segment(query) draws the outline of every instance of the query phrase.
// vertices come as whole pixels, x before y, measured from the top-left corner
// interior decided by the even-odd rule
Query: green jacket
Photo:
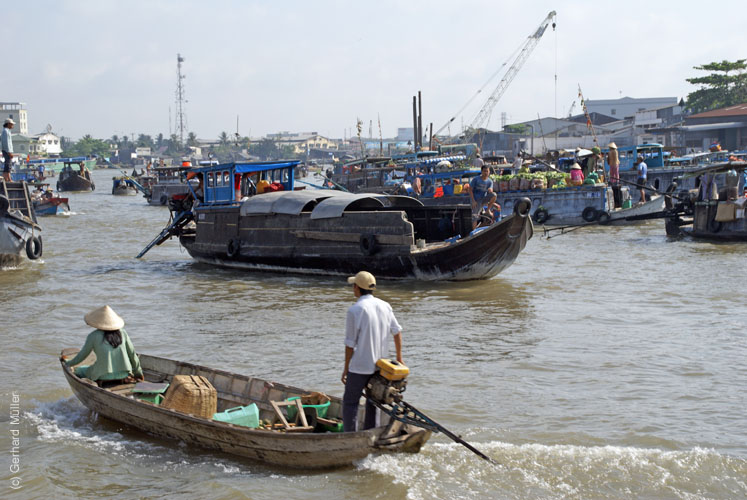
[[[123,379],[129,375],[142,376],[142,371],[139,360],[132,343],[125,330],[121,329],[122,342],[118,347],[114,348],[105,340],[103,331],[97,329],[89,334],[83,347],[73,359],[65,361],[68,366],[73,366],[80,363],[93,351],[97,358],[93,365],[86,367],[79,367],[76,371],[77,375],[93,380],[116,380]]]

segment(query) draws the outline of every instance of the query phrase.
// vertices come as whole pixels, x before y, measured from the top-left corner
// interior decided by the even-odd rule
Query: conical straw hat
[[[124,325],[124,321],[120,316],[116,314],[110,306],[106,305],[87,313],[84,318],[86,324],[95,328],[106,331],[111,331],[121,329]]]

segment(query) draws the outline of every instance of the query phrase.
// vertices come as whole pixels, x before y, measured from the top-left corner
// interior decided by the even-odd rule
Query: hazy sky
[[[56,133],[76,139],[87,133],[99,138],[132,133],[169,134],[169,107],[175,118],[176,54],[183,54],[188,128],[200,138],[217,138],[221,131],[235,132],[238,115],[240,135],[259,136],[280,131],[315,131],[335,139],[354,132],[357,117],[363,120],[366,137],[371,119],[377,137],[379,115],[384,137],[394,136],[398,127],[412,126],[412,96],[423,91],[423,121],[439,129],[506,63],[511,64],[514,53],[551,10],[557,11],[557,31],[548,30],[494,109],[489,128],[499,130],[501,113],[506,112],[509,123],[568,113],[580,83],[586,99],[675,96],[681,98],[696,89],[684,79],[703,74],[692,67],[716,60],[747,58],[745,24],[747,5],[741,0],[712,2],[692,1],[483,1],[475,0],[283,1],[30,0],[4,2],[0,11],[5,44],[0,80],[0,101],[26,102],[30,133],[39,133],[50,123]],[[498,83],[497,77],[450,127],[453,134],[471,121]]]

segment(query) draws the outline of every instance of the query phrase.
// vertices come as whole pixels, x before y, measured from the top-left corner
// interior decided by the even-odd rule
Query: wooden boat
[[[133,184],[133,179],[128,176],[116,176],[112,178],[112,195],[120,196],[135,195],[137,194],[138,190],[134,183]]]
[[[77,377],[67,365],[61,363],[65,377],[77,398],[90,410],[110,419],[162,437],[181,440],[189,444],[218,450],[272,465],[294,468],[313,469],[341,467],[379,451],[418,452],[432,432],[392,420],[384,425],[370,430],[354,432],[297,432],[255,429],[200,417],[136,399],[132,393],[135,384],[127,384],[104,389],[89,380]],[[309,392],[302,389],[247,376],[153,356],[139,355],[146,381],[151,382],[171,381],[173,375],[200,375],[206,377],[215,388],[218,395],[218,412],[254,403],[258,406],[260,419],[271,419],[276,414],[271,402],[280,402]],[[330,397],[331,401],[327,414],[328,419],[341,418],[342,402],[340,398]],[[64,349],[62,355],[71,358],[78,349]]]
[[[195,260],[225,267],[322,275],[350,275],[365,268],[379,278],[433,280],[463,280],[491,278],[512,264],[533,234],[533,226],[528,216],[531,206],[529,199],[515,204],[514,213],[499,222],[472,232],[471,209],[466,206],[428,207],[412,197],[377,194],[353,194],[330,190],[293,191],[293,168],[297,161],[261,163],[234,163],[194,169],[207,179],[203,201],[193,208],[179,212],[175,206],[174,222],[141,253],[173,236],[179,236],[180,242]],[[275,187],[279,191],[251,194],[263,182]]]
[[[60,215],[65,215],[70,213],[69,199],[64,197],[55,196],[51,189],[46,188],[50,185],[46,183],[36,183],[37,189],[31,193],[31,199],[35,214],[39,216]]]
[[[57,191],[91,191],[95,190],[95,184],[91,178],[90,172],[84,165],[81,170],[78,164],[68,163],[60,172],[56,185]]]
[[[150,205],[154,205],[165,206],[170,198],[176,195],[185,194],[189,192],[189,185],[184,172],[191,167],[187,165],[182,166],[166,167],[156,167],[151,169],[151,173],[154,177],[142,182],[143,186],[148,186],[144,196]]]
[[[40,258],[42,254],[42,247],[41,228],[38,224],[28,192],[27,184],[23,181],[13,182],[7,182],[0,180],[0,266],[13,266],[19,264],[25,251],[27,256],[31,261]]]
[[[747,207],[747,199],[744,182],[739,179],[744,179],[747,171],[747,161],[730,161],[699,169],[689,174],[692,178],[698,176],[702,179],[700,189],[681,193],[676,204],[673,199],[667,199],[667,208],[661,215],[666,218],[666,233],[671,236],[683,235],[705,240],[722,241],[747,242],[747,218],[745,214]],[[725,178],[726,187],[720,190],[713,179]]]

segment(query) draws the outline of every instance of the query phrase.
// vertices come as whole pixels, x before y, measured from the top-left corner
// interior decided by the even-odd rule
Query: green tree
[[[137,146],[140,147],[153,147],[153,141],[151,136],[149,135],[143,134],[139,134],[137,141]]]
[[[159,133],[156,139],[155,143],[157,148],[159,148],[163,146],[164,144],[164,137],[163,133]]]
[[[228,134],[224,131],[220,133],[219,137],[220,145],[223,146],[227,146],[229,143],[229,138]]]
[[[75,143],[69,144],[64,148],[63,154],[66,156],[93,156],[102,155],[106,156],[109,154],[110,148],[108,143],[99,139],[95,139],[90,135],[88,134]]]
[[[263,160],[276,159],[278,156],[279,151],[277,145],[273,140],[269,139],[262,139],[257,143],[253,143],[250,148],[251,154],[259,157]]]
[[[688,95],[686,105],[688,109],[695,113],[701,112],[747,102],[747,76],[745,72],[747,68],[746,59],[731,62],[725,60],[694,67],[694,69],[712,72],[705,76],[686,79],[689,84],[700,85],[698,89]]]
[[[187,138],[187,146],[197,146],[197,137],[195,133],[193,132],[189,132]]]

